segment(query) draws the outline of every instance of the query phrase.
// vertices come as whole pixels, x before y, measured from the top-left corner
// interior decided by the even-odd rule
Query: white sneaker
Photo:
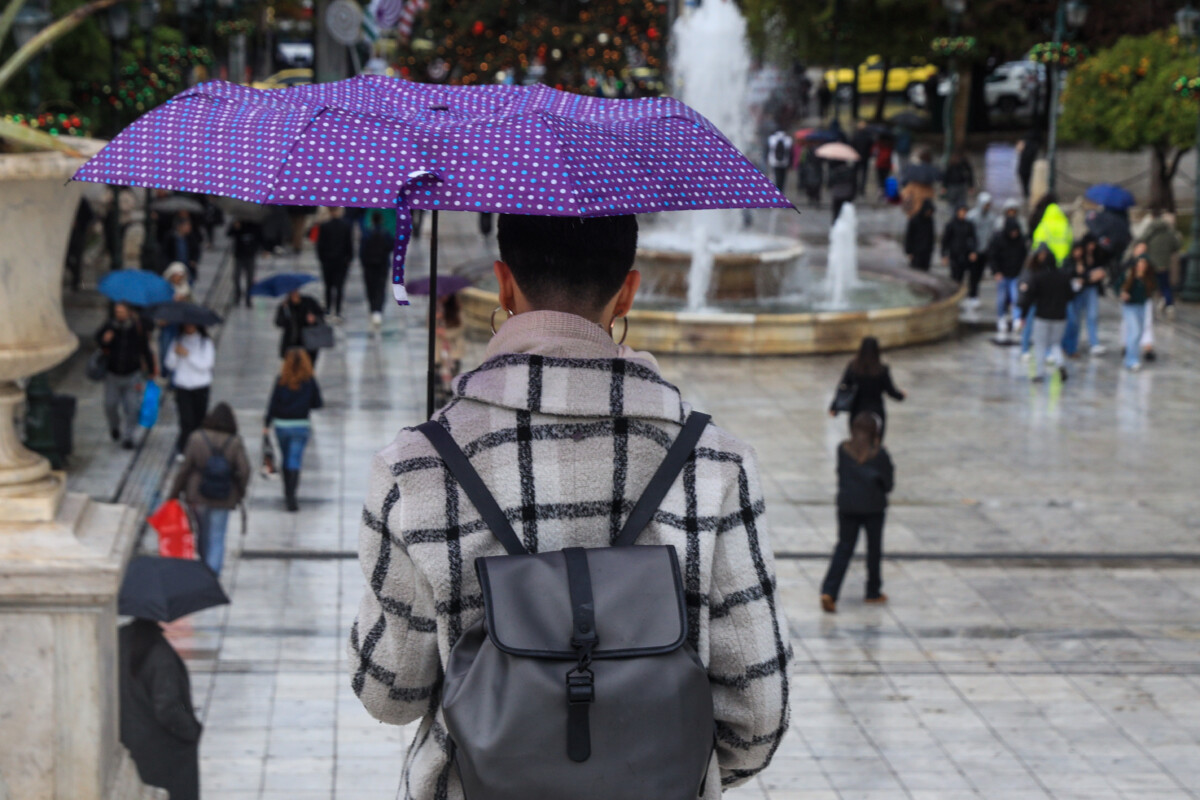
[[[1020,354],[1020,361],[1023,363],[1029,363],[1032,358],[1032,354],[1029,350]]]
[[[1089,353],[1093,356],[1099,356],[1104,354],[1107,352],[1107,348],[1100,344],[1098,344],[1091,347]]]
[[[1136,363],[1126,368],[1131,372],[1140,372],[1141,368],[1141,363]]]
[[[372,325],[377,328],[381,327],[383,318],[381,312],[372,312],[370,320]]]

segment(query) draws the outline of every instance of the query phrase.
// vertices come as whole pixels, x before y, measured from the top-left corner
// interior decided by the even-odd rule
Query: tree
[[[1183,154],[1195,144],[1198,109],[1196,99],[1185,99],[1175,92],[1173,84],[1181,76],[1194,76],[1196,69],[1196,55],[1173,28],[1143,36],[1127,36],[1077,66],[1067,77],[1063,102],[1064,108],[1059,130],[1063,141],[1083,141],[1102,148],[1130,151],[1150,148],[1153,155],[1153,166],[1150,204],[1175,209],[1171,182]]]

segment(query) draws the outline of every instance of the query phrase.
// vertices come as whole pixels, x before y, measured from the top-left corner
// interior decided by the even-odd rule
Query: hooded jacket
[[[1034,253],[1045,252],[1051,255],[1051,262],[1039,269],[1031,269],[1020,285],[1020,306],[1025,314],[1030,308],[1036,306],[1036,318],[1051,321],[1065,320],[1067,315],[1067,307],[1075,294],[1072,284],[1072,275],[1065,270],[1059,270],[1047,245],[1041,245]]]
[[[977,197],[975,205],[968,213],[968,219],[975,227],[977,246],[982,251],[987,247],[994,233],[998,230],[1000,216],[995,209],[990,207],[992,200],[991,194],[981,191]]]
[[[1182,244],[1182,240],[1175,228],[1164,219],[1160,217],[1151,220],[1141,237],[1147,246],[1147,256],[1157,272],[1164,272],[1169,269],[1172,256],[1178,251]]]
[[[907,225],[905,241],[905,253],[910,256],[919,254],[924,255],[931,254],[935,248],[934,203],[930,200],[925,200],[921,206],[920,212],[910,218]]]
[[[943,233],[941,243],[941,255],[957,263],[965,262],[969,259],[970,255],[979,249],[975,225],[967,219],[959,219],[957,215],[946,224]]]
[[[1032,245],[1035,250],[1040,245],[1046,245],[1054,257],[1056,265],[1061,262],[1069,255],[1073,242],[1073,236],[1070,221],[1057,203],[1050,203],[1046,208],[1044,213],[1032,236]]]
[[[1005,220],[1002,229],[991,237],[989,249],[989,263],[993,273],[1009,279],[1014,279],[1020,276],[1028,254],[1028,249],[1018,221],[1010,218]]]

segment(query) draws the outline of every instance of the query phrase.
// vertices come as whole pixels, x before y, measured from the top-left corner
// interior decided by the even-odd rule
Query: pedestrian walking
[[[498,233],[501,261],[496,263],[501,315],[508,316],[488,345],[484,364],[455,382],[455,398],[433,418],[462,450],[522,546],[540,554],[608,546],[622,530],[628,515],[694,411],[662,376],[653,357],[618,344],[641,277],[632,270],[638,225],[634,216],[577,218],[501,215]],[[717,736],[700,800],[719,800],[723,787],[765,769],[788,726],[788,634],[776,588],[772,551],[754,452],[732,435],[709,424],[702,430],[696,454],[642,528],[637,544],[669,546],[678,554],[682,588],[689,599],[685,640],[710,678],[716,729],[730,734]],[[452,657],[482,632],[478,559],[507,552],[482,523],[476,505],[464,498],[430,440],[419,430],[405,429],[375,457],[369,475],[358,557],[368,580],[351,634],[351,686],[369,712],[382,721],[401,725],[421,719],[421,730],[445,730],[447,715],[441,702]],[[465,796],[449,736],[418,736],[405,762],[403,784],[412,800]],[[504,693],[495,694],[496,713],[522,713]],[[566,731],[566,702],[544,722]],[[597,659],[591,666],[598,680],[618,662]],[[671,679],[660,690],[671,697],[680,689]],[[722,525],[694,525],[698,514]],[[570,796],[566,784],[555,795]]]
[[[241,504],[246,492],[250,476],[250,466],[243,441],[239,434],[235,415],[227,403],[221,401],[204,418],[199,428],[189,436],[184,451],[184,458],[175,474],[167,499],[183,498],[191,511],[196,524],[196,541],[199,556],[215,574],[220,575],[225,555],[226,534],[230,512]]]
[[[895,144],[894,151],[896,158],[896,174],[901,177],[905,174],[911,159],[913,138],[911,130],[905,126],[899,125],[894,128],[895,136]]]
[[[905,252],[913,269],[928,272],[936,242],[935,222],[934,221],[935,207],[932,199],[925,199],[919,213],[909,218],[907,225],[905,239]]]
[[[839,384],[854,392],[848,415],[850,426],[858,415],[864,412],[871,412],[879,417],[879,436],[881,440],[885,434],[887,415],[883,398],[885,394],[897,401],[904,401],[908,395],[896,387],[892,379],[889,367],[881,360],[881,349],[877,338],[868,336],[863,338],[856,356],[847,364]],[[832,406],[829,411],[830,416],[836,416],[837,412]]]
[[[249,291],[255,280],[256,262],[259,253],[263,248],[263,228],[257,223],[235,218],[228,229],[228,234],[233,241],[234,271],[234,305],[241,303],[244,297],[245,307],[249,308],[252,304]]]
[[[791,137],[784,130],[780,129],[769,135],[766,144],[766,159],[776,187],[781,193],[785,191],[788,168],[791,167],[793,142]]]
[[[1182,247],[1182,239],[1176,228],[1174,215],[1166,212],[1160,207],[1153,207],[1150,212],[1152,218],[1140,238],[1147,244],[1147,255],[1155,272],[1158,285],[1158,294],[1162,307],[1169,316],[1175,314],[1174,295],[1170,277],[1170,267],[1173,259]]]
[[[158,373],[157,362],[149,346],[149,338],[143,322],[133,312],[130,306],[122,302],[115,302],[108,319],[95,334],[94,339],[102,352],[105,370],[104,385],[104,408],[112,441],[120,441],[123,449],[132,449],[140,409],[142,389],[146,376],[155,377]]]
[[[353,227],[341,208],[333,208],[331,212],[331,218],[318,227],[317,253],[325,289],[325,315],[335,322],[341,321],[343,304],[344,285],[354,254]]]
[[[1070,255],[1063,265],[1063,270],[1081,287],[1068,307],[1067,324],[1063,335],[1062,348],[1067,357],[1076,357],[1079,349],[1079,340],[1082,324],[1086,324],[1091,356],[1102,355],[1107,350],[1099,343],[1098,330],[1099,299],[1108,273],[1096,263],[1097,244],[1094,237],[1089,234],[1074,245]]]
[[[202,726],[195,713],[187,667],[164,635],[158,621],[136,618],[118,629],[120,742],[128,751],[144,784],[168,790],[170,800],[200,800],[199,748]]]
[[[855,179],[858,196],[865,196],[871,161],[871,154],[875,144],[875,136],[865,121],[860,119],[857,123],[850,141],[851,145],[859,155],[859,159],[855,164]]]
[[[943,231],[940,248],[943,266],[949,266],[951,276],[955,283],[961,284],[966,276],[968,285],[967,307],[972,310],[979,306],[978,291],[983,268],[979,261],[979,250],[981,246],[976,237],[976,228],[967,218],[967,206],[961,205],[955,209],[954,217],[948,222]]]
[[[1030,184],[1034,165],[1039,156],[1041,144],[1041,136],[1039,131],[1032,128],[1016,146],[1017,160],[1016,170],[1022,189],[1023,196],[1026,200],[1030,200]]]
[[[808,198],[810,206],[819,208],[822,188],[824,181],[824,161],[815,154],[815,146],[810,145],[805,148],[799,167],[799,181]]]
[[[981,248],[980,255],[981,267],[986,267],[987,249],[993,235],[1001,230],[1003,223],[1003,216],[993,208],[993,199],[990,193],[983,191],[977,195],[975,204],[968,213],[967,218],[975,227],[977,244]]]
[[[996,284],[997,342],[1004,344],[1010,342],[1013,331],[1020,328],[1022,316],[1020,306],[1020,276],[1025,264],[1028,253],[1028,248],[1018,220],[1014,217],[1005,217],[1001,231],[992,236],[989,247],[989,262]]]
[[[165,356],[165,363],[172,373],[172,382],[177,410],[179,431],[175,449],[178,456],[182,457],[188,439],[199,426],[207,414],[215,361],[215,346],[203,327],[192,324],[184,324],[181,330],[181,334]]]
[[[828,185],[832,207],[832,222],[836,223],[841,208],[844,203],[853,201],[857,193],[856,184],[857,171],[855,166],[846,162],[832,162],[829,167],[828,174]]]
[[[883,533],[888,495],[894,488],[894,467],[888,451],[882,444],[882,419],[874,412],[861,412],[851,418],[850,438],[839,445],[837,457],[838,490],[837,499],[838,541],[822,585],[820,601],[822,610],[835,614],[842,584],[856,546],[860,530],[865,530],[867,575],[864,603],[883,604],[889,599],[882,591],[881,561]]]
[[[946,168],[943,178],[943,183],[947,203],[953,208],[967,205],[969,193],[975,186],[974,172],[969,160],[960,149],[953,154]]]
[[[1031,249],[1035,254],[1040,246],[1045,245],[1049,250],[1053,258],[1049,268],[1054,269],[1066,259],[1070,252],[1073,242],[1073,232],[1069,219],[1058,204],[1056,197],[1052,192],[1048,192],[1041,198],[1031,214],[1029,229],[1033,231],[1031,239]],[[1021,357],[1025,360],[1032,358],[1031,348],[1038,315],[1035,308],[1023,310],[1021,336]]]
[[[273,424],[280,451],[286,507],[290,513],[298,510],[297,496],[304,451],[311,434],[310,413],[323,407],[323,399],[307,353],[303,348],[295,347],[287,350],[280,374],[274,384],[264,420],[263,435],[268,435]]]
[[[324,314],[319,303],[314,298],[303,294],[297,289],[290,292],[277,308],[274,322],[275,326],[281,329],[281,338],[279,348],[279,358],[284,358],[288,350],[297,347],[305,348],[304,329],[315,327],[324,322]],[[306,349],[311,364],[315,366],[319,349]]]
[[[1023,278],[1020,287],[1022,316],[1035,319],[1032,337],[1033,356],[1035,367],[1032,381],[1041,382],[1046,378],[1045,367],[1047,359],[1057,365],[1062,379],[1066,380],[1068,376],[1061,344],[1066,324],[1067,308],[1075,292],[1072,276],[1065,271],[1058,269],[1054,256],[1047,245],[1040,244],[1030,261],[1028,274]]]
[[[173,301],[178,302],[190,302],[192,298],[192,291],[188,272],[185,264],[181,262],[173,262],[164,270],[163,277],[173,286]],[[160,361],[163,365],[162,370],[163,377],[170,381],[172,372],[164,363],[167,354],[180,335],[180,325],[159,320],[156,324],[159,332],[158,341],[158,353]]]
[[[369,216],[369,227],[362,240],[360,248],[360,259],[371,324],[377,330],[382,326],[382,313],[387,295],[388,281],[395,241],[395,237],[384,228],[381,211],[373,211]]]
[[[1124,347],[1124,366],[1135,373],[1141,369],[1142,357],[1142,339],[1147,313],[1147,307],[1154,297],[1156,285],[1153,265],[1144,253],[1136,256],[1132,264],[1114,284],[1122,309],[1122,323]]]
[[[1025,220],[1021,216],[1020,211],[1021,205],[1016,199],[1009,198],[1002,204],[1002,217],[996,221],[997,231],[1001,230],[1009,220],[1015,221],[1018,225],[1023,237],[1028,239],[1028,231]]]
[[[927,147],[922,147],[917,151],[916,162],[910,165],[901,175],[902,188],[901,193],[902,205],[906,214],[911,217],[919,213],[925,200],[934,200],[936,196],[935,183],[940,180],[941,174],[933,163],[933,152]]]
[[[871,161],[874,165],[880,199],[884,199],[886,195],[886,186],[888,178],[892,175],[894,150],[894,138],[890,133],[879,136],[874,143],[870,156]]]
[[[826,80],[822,77],[817,88],[818,112],[820,119],[824,120],[828,113],[833,97],[833,93]]]
[[[167,236],[160,246],[160,269],[173,262],[179,262],[185,265],[190,283],[195,283],[198,275],[198,265],[202,250],[202,241],[200,233],[194,229],[190,218],[185,212],[181,212],[172,225]]]

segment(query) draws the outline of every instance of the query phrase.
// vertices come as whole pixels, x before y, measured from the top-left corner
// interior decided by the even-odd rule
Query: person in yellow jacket
[[[1032,218],[1030,227],[1033,231],[1030,252],[1035,252],[1039,246],[1044,244],[1054,256],[1056,264],[1061,265],[1071,251],[1073,240],[1073,234],[1070,221],[1052,193],[1048,193],[1040,200]],[[1024,324],[1021,331],[1021,357],[1024,361],[1031,357],[1032,331],[1036,309],[1031,309],[1029,314],[1024,316]]]

